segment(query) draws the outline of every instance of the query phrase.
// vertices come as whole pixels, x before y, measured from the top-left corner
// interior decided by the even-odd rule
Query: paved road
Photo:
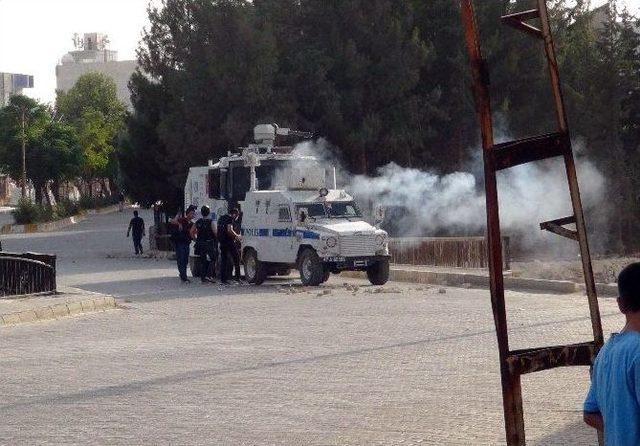
[[[0,335],[0,445],[44,444],[275,445],[504,445],[496,345],[487,291],[449,288],[445,294],[415,285],[389,284],[381,294],[364,284],[355,292],[345,289],[342,278],[333,278],[327,286],[308,292],[289,293],[280,289],[288,281],[270,282],[263,287],[226,287],[179,284],[172,262],[130,258],[130,240],[124,237],[129,214],[95,216],[69,230],[57,233],[4,237],[6,249],[56,252],[59,256],[60,280],[63,284],[116,295],[126,309],[51,322],[1,329]],[[581,423],[581,401],[588,385],[588,368],[570,368],[529,375],[523,378],[528,445],[596,445],[595,435]],[[577,296],[532,295],[510,292],[507,298],[513,348],[588,340],[590,327],[584,298]],[[605,329],[614,331],[622,324],[612,300],[602,300]]]

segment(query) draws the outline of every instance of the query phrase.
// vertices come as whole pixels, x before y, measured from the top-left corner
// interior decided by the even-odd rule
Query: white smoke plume
[[[392,211],[396,208],[399,212],[388,212],[388,218],[394,219],[394,225],[404,237],[442,234],[453,235],[483,234],[486,227],[485,199],[481,160],[481,149],[476,149],[474,160],[467,171],[440,175],[433,171],[402,167],[394,163],[381,167],[375,176],[350,175],[344,170],[328,148],[327,142],[319,139],[316,143],[306,142],[296,146],[296,152],[316,156],[326,164],[337,164],[339,183],[355,197],[363,208],[378,204]],[[525,245],[536,245],[546,240],[557,241],[559,237],[541,231],[539,227],[540,222],[573,215],[564,164],[560,158],[532,163],[498,172],[498,184],[501,225],[505,234],[522,234]],[[605,179],[595,166],[585,158],[580,156],[581,148],[578,143],[576,161],[583,205],[586,210],[593,209],[605,199]]]

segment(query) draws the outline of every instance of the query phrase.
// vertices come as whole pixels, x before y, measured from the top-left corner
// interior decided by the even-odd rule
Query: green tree
[[[0,110],[0,165],[14,178],[21,178],[22,168],[22,117],[25,112],[26,167],[27,177],[33,184],[37,202],[41,203],[49,181],[56,183],[73,178],[79,171],[82,160],[82,156],[76,134],[73,128],[54,119],[50,110],[32,99],[22,96],[13,96],[8,106]]]
[[[84,155],[84,165],[81,173],[86,182],[101,178],[108,178],[113,187],[117,173],[117,143],[125,129],[126,107],[118,100],[115,82],[109,77],[101,73],[88,73],[81,76],[72,88],[67,92],[57,92],[56,109],[59,116],[76,129]]]

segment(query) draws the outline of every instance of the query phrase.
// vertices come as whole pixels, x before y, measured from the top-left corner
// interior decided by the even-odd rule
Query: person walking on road
[[[234,229],[234,222],[239,218],[239,210],[233,207],[229,212],[218,219],[217,226],[218,239],[219,239],[221,255],[220,275],[221,283],[228,284],[228,277],[227,277],[229,257],[232,257],[235,275],[235,281],[241,282],[240,271],[240,250],[238,246],[242,236]]]
[[[191,238],[195,240],[195,253],[199,258],[199,273],[202,283],[210,282],[215,283],[213,277],[216,273],[209,274],[210,270],[215,271],[215,265],[218,255],[216,230],[210,217],[210,209],[207,205],[201,207],[201,214],[202,218],[198,219],[191,229]]]
[[[131,220],[127,232],[127,238],[132,232],[132,235],[135,253],[137,255],[143,254],[142,239],[145,235],[145,226],[144,221],[139,215],[138,211],[136,209],[133,213],[134,216]]]
[[[191,228],[193,224],[192,221],[195,215],[196,207],[191,204],[185,211],[184,215],[178,215],[170,222],[172,227],[172,233],[171,238],[174,243],[178,270],[180,279],[184,283],[191,283],[187,276],[187,269],[189,258],[189,252],[191,241]]]
[[[618,277],[618,303],[619,309],[626,319],[626,323],[621,333],[614,333],[601,349],[596,358],[593,367],[591,385],[584,404],[583,413],[584,421],[590,426],[604,433],[605,446],[638,446],[640,442],[640,263],[634,263],[622,270]]]

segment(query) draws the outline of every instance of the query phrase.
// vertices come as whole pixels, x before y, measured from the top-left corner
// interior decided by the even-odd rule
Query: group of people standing
[[[233,265],[234,275],[237,282],[241,282],[240,269],[240,246],[241,236],[235,225],[240,214],[238,209],[234,208],[220,217],[215,225],[212,219],[210,210],[208,206],[202,206],[200,210],[201,217],[194,222],[197,207],[191,205],[180,215],[170,221],[172,237],[175,247],[178,270],[180,279],[185,283],[191,282],[187,276],[187,270],[191,242],[195,241],[194,252],[198,257],[199,264],[197,270],[202,282],[215,282],[214,277],[215,265],[220,253],[220,280],[223,285],[229,282],[230,260]]]

